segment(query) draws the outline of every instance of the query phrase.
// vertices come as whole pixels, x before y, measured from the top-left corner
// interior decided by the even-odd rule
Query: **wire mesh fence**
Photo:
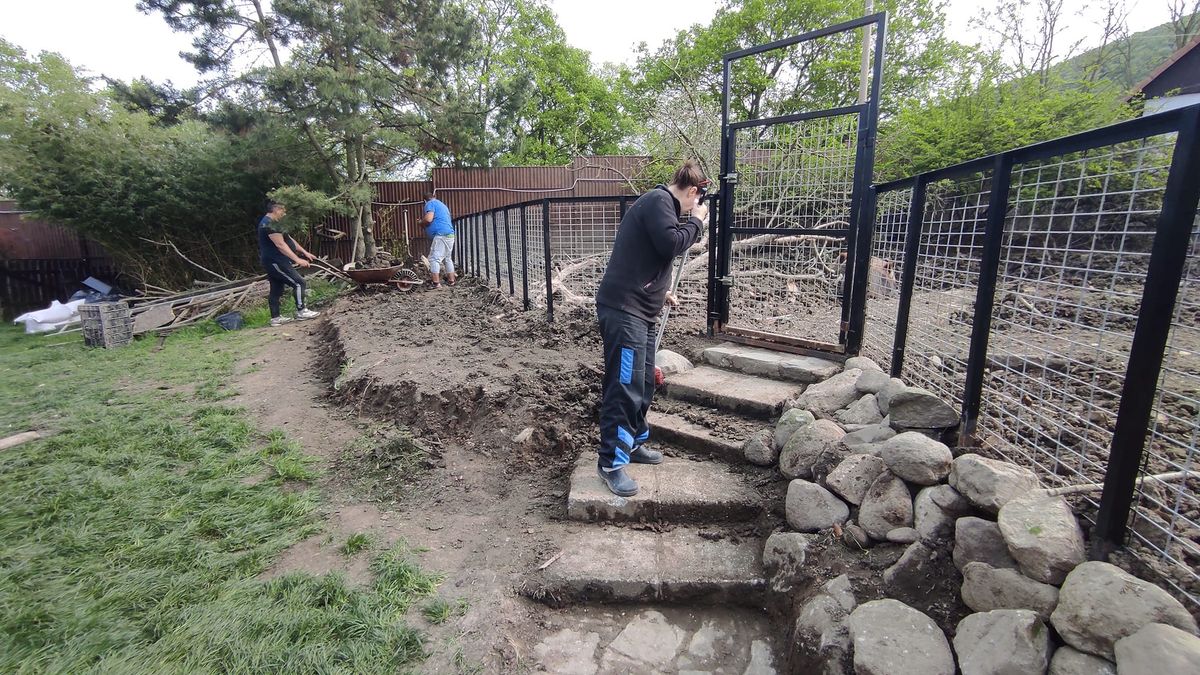
[[[844,114],[733,130],[738,178],[730,226],[734,229],[729,255],[729,323],[809,341],[837,343],[842,312],[842,272],[854,185],[858,138],[858,114]]]
[[[871,254],[882,261],[904,250],[901,291],[895,301],[879,293],[868,296],[864,353],[888,364],[892,373],[962,406],[963,441],[1034,470],[1045,487],[1094,486],[1073,497],[1082,515],[1093,523],[1093,543],[1129,533],[1128,547],[1195,609],[1200,609],[1200,502],[1195,460],[1200,428],[1200,278],[1200,239],[1195,220],[1196,184],[1177,179],[1172,189],[1171,172],[1195,172],[1195,133],[1180,151],[1182,130],[1200,118],[1194,110],[1190,116],[1138,121],[1009,153],[879,187]],[[1167,251],[1181,226],[1165,221],[1171,199],[1182,210],[1190,248],[1182,276],[1171,271]],[[1176,288],[1179,292],[1165,345],[1155,341],[1152,325],[1159,320],[1144,299]],[[1184,474],[1141,482],[1132,509],[1121,508],[1133,494],[1133,471],[1120,469],[1128,457],[1139,458],[1143,475]],[[1140,387],[1132,373],[1161,354],[1163,365],[1151,387]],[[1121,427],[1145,428],[1148,423],[1144,453],[1137,434],[1122,434]],[[1139,418],[1136,406],[1153,397],[1153,410]]]

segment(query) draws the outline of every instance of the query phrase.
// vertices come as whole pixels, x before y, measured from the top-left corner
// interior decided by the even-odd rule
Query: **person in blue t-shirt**
[[[435,197],[433,191],[428,191],[425,196],[427,201],[424,207],[424,219],[427,235],[433,239],[429,259],[431,278],[430,285],[435,288],[441,287],[441,269],[445,267],[447,285],[452,286],[456,283],[457,278],[452,258],[455,239],[455,232],[452,224],[450,211],[446,205]]]
[[[290,322],[291,318],[281,316],[280,301],[285,285],[293,290],[296,308],[296,318],[302,320],[316,318],[320,314],[306,308],[304,298],[306,287],[305,282],[293,265],[303,268],[309,266],[309,262],[316,258],[289,235],[277,229],[275,224],[286,215],[286,206],[270,201],[267,213],[259,221],[256,230],[261,262],[266,272],[270,287],[268,302],[271,316],[270,325],[277,326]]]

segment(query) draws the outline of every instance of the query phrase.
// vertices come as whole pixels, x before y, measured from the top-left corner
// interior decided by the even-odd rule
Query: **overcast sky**
[[[177,56],[191,46],[189,37],[172,32],[159,16],[148,16],[136,11],[135,0],[0,0],[0,36],[32,53],[45,50],[60,52],[75,66],[87,69],[93,76],[102,74],[128,81],[142,75],[156,81],[172,80],[176,85],[190,85],[197,79],[192,67]],[[570,43],[591,52],[594,62],[632,62],[634,45],[643,41],[654,47],[679,30],[706,20],[721,3],[715,0],[550,0]],[[1135,33],[1168,20],[1167,0],[1127,0],[1139,6],[1130,18],[1130,27]],[[950,36],[965,42],[976,41],[970,23],[978,8],[973,2],[952,1],[948,10]],[[1085,38],[1097,32],[1087,21],[1076,18],[1071,21],[1072,39]],[[1065,0],[1070,12],[1076,12],[1087,0]]]

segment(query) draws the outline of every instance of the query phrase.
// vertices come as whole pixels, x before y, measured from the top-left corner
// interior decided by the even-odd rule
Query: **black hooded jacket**
[[[662,184],[637,199],[628,209],[620,224],[609,261],[596,295],[596,302],[640,317],[652,323],[659,318],[670,283],[672,261],[697,241],[701,235],[703,223],[694,216],[680,224],[680,203]]]

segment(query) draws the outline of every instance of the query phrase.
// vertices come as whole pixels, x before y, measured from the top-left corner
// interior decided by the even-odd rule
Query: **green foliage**
[[[445,623],[451,618],[457,615],[459,616],[464,615],[468,606],[466,599],[462,599],[452,602],[444,598],[439,597],[432,600],[422,607],[422,615],[432,624],[437,625],[441,625]]]
[[[1012,81],[1002,81],[1001,69],[992,62],[985,62],[976,69],[967,70],[946,96],[931,103],[904,109],[881,128],[876,179],[888,180],[951,165],[974,158],[1075,133],[1128,118],[1134,113],[1122,100],[1120,89],[1110,82],[1065,82],[1052,77],[1045,85],[1035,75]]]
[[[39,217],[71,227],[103,244],[132,273],[160,286],[185,286],[195,273],[171,248],[172,243],[195,262],[232,277],[258,268],[252,225],[263,212],[265,193],[276,185],[294,183],[324,184],[319,175],[313,175],[295,133],[264,120],[238,136],[190,119],[167,125],[162,120],[115,103],[106,92],[96,92],[60,56],[44,53],[30,60],[18,49],[0,40],[0,139],[0,187]]]
[[[273,201],[284,205],[287,210],[286,216],[275,223],[276,228],[295,236],[305,233],[312,226],[321,222],[331,213],[345,213],[347,209],[344,205],[336,202],[323,192],[310,189],[303,184],[282,186],[269,192],[268,197]]]

